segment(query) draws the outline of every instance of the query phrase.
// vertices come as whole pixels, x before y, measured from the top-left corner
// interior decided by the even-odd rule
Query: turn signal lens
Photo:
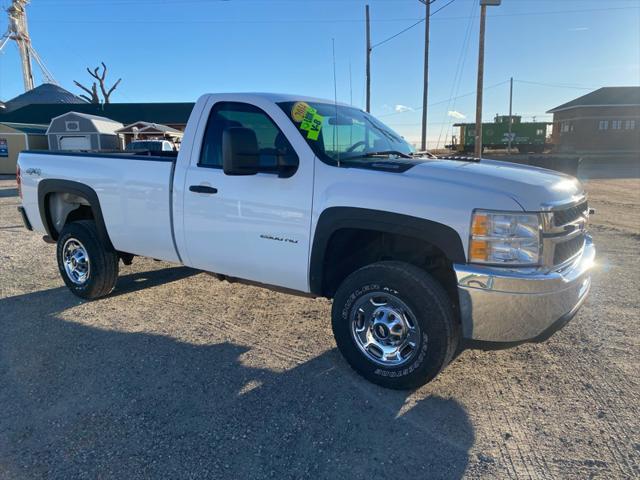
[[[484,236],[488,235],[489,227],[489,220],[488,215],[484,214],[477,214],[473,217],[472,230],[472,235],[477,236]]]
[[[489,250],[488,242],[481,240],[472,240],[470,247],[470,261],[474,262],[486,262],[488,258]]]
[[[471,224],[468,256],[470,262],[499,265],[530,266],[539,264],[541,257],[541,225],[539,216],[535,213],[482,211],[475,211],[472,218]]]

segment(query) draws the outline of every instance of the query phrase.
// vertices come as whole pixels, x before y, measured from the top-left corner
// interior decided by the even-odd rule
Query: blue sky
[[[332,37],[336,45],[337,87],[339,100],[364,107],[364,4],[370,3],[372,20],[372,43],[377,44],[423,17],[424,6],[416,0],[122,0],[33,0],[27,11],[33,44],[60,85],[79,94],[73,79],[90,83],[84,68],[106,61],[112,80],[123,76],[123,81],[111,100],[123,102],[150,101],[194,101],[202,92],[275,91],[333,98]],[[514,76],[514,113],[525,115],[525,120],[550,118],[544,111],[601,86],[640,85],[640,0],[503,0],[502,6],[488,8],[486,47],[484,121],[508,110],[508,78]],[[432,17],[428,135],[430,146],[449,140],[454,119],[448,112],[459,112],[469,121],[474,119],[479,14],[478,0],[455,0]],[[410,140],[419,140],[422,93],[423,24],[372,50],[372,112]],[[16,47],[9,44],[0,58],[0,99],[8,99],[23,91]],[[435,0],[432,11],[444,6],[449,0]],[[0,30],[6,30],[6,17],[0,17]]]

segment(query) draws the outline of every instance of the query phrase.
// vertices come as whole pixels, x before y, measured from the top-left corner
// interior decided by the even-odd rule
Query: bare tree
[[[88,88],[78,82],[74,80],[74,82],[77,86],[89,94],[87,95],[81,94],[80,97],[86,100],[91,103],[97,104],[100,103],[100,99],[98,95],[96,82],[93,82],[91,89]]]
[[[80,97],[85,99],[91,103],[100,103],[100,98],[98,94],[97,87],[99,85],[103,98],[102,102],[106,104],[110,103],[110,99],[111,95],[121,82],[121,78],[116,81],[110,88],[106,88],[105,81],[107,73],[107,68],[104,62],[101,62],[102,72],[100,72],[100,65],[92,70],[89,68],[86,69],[89,74],[98,81],[93,83],[91,89],[74,80],[74,82],[78,87],[85,91],[88,95],[81,94]]]

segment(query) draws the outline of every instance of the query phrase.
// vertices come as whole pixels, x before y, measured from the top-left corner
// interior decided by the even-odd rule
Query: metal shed
[[[42,125],[5,122],[7,123],[0,123],[0,174],[15,174],[18,155],[22,150],[37,149],[47,149],[47,125]]]
[[[47,132],[49,149],[53,151],[89,151],[122,150],[122,143],[117,130],[123,128],[122,124],[111,119],[94,115],[76,112],[69,112],[60,116],[53,118]]]

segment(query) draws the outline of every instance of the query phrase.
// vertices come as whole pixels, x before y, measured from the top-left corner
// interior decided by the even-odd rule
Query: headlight
[[[469,250],[469,262],[476,263],[512,265],[537,265],[541,257],[541,226],[538,214],[507,212],[496,212],[475,210],[472,217]]]

